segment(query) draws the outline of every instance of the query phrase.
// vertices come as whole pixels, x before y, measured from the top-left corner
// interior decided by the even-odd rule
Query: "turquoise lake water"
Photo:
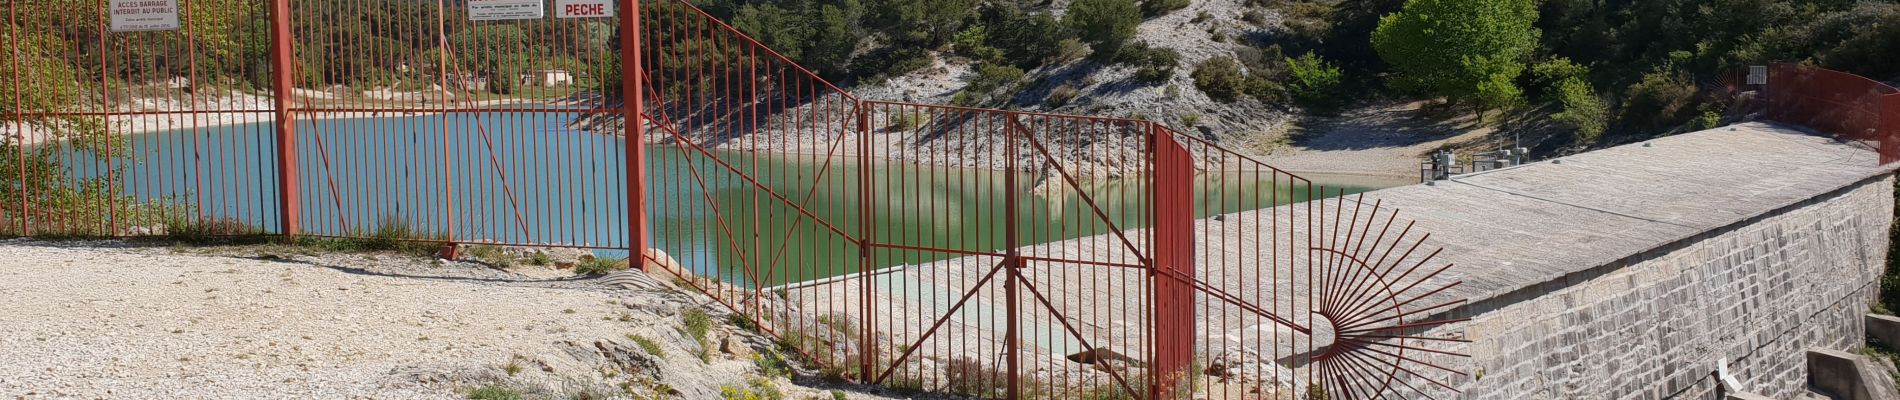
[[[714,151],[715,158],[679,146],[649,145],[649,227],[655,244],[700,274],[715,274],[744,285],[770,285],[824,278],[858,270],[857,247],[831,229],[858,235],[860,211],[869,211],[880,243],[990,251],[1004,247],[1005,206],[1018,209],[1019,242],[1030,244],[1105,233],[1109,226],[1078,193],[1085,192],[1118,228],[1138,228],[1146,223],[1146,183],[1139,180],[1082,181],[1082,191],[1064,189],[1033,196],[1034,175],[1019,174],[1016,187],[1005,187],[1002,172],[873,162],[870,203],[861,202],[855,161],[814,157]],[[345,236],[373,231],[383,220],[400,219],[417,231],[451,235],[458,240],[593,246],[606,256],[625,256],[626,241],[624,150],[618,138],[565,128],[573,113],[512,114],[484,113],[299,121],[298,126],[300,208],[306,234]],[[208,218],[230,219],[269,229],[277,228],[275,136],[270,122],[132,135],[116,155],[126,193],[144,201],[171,201],[200,211]],[[1239,173],[1197,177],[1197,213],[1230,212],[1305,199],[1305,194],[1263,173]],[[872,268],[931,261],[957,255],[913,251],[879,251]],[[1392,185],[1385,182],[1345,179],[1330,181],[1308,177],[1316,183],[1351,193]],[[780,196],[808,205],[803,214],[726,168],[744,170]],[[69,162],[77,175],[97,175],[104,167],[93,162]],[[751,265],[770,277],[743,273]]]

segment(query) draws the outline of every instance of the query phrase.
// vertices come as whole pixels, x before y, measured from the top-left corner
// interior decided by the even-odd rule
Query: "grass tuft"
[[[469,400],[520,400],[524,398],[520,392],[514,389],[503,386],[491,384],[469,391],[467,395]]]
[[[665,358],[664,350],[660,347],[658,343],[653,340],[638,334],[628,334],[627,337],[634,342],[643,350],[649,354],[659,358]]]

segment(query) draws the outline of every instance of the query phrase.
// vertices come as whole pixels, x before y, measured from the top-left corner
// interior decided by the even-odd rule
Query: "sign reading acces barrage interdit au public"
[[[179,28],[177,0],[111,0],[109,12],[110,16],[110,29],[114,32],[128,32],[174,30]]]
[[[470,20],[477,21],[515,20],[528,19],[539,19],[545,16],[543,0],[468,0],[467,4]]]

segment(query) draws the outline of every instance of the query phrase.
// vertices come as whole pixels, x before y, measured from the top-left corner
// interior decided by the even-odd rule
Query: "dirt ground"
[[[833,399],[832,389],[804,386],[762,370],[757,356],[771,348],[770,340],[723,324],[723,313],[703,297],[655,284],[624,286],[586,278],[534,278],[484,265],[393,254],[326,254],[282,245],[199,248],[129,245],[122,242],[0,241],[0,399],[74,398],[391,399],[467,398],[471,391],[483,388],[521,393],[528,398],[719,398],[722,390],[780,391],[789,399]],[[703,341],[690,337],[681,320],[694,308],[709,312],[714,325]],[[847,399],[888,398],[840,386]]]

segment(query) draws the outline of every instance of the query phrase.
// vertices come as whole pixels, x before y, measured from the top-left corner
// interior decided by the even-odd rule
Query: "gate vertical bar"
[[[15,127],[14,137],[19,141],[15,145],[17,181],[21,182],[19,194],[19,212],[15,217],[18,221],[21,236],[26,237],[32,234],[29,224],[28,187],[26,183],[25,149],[27,124],[24,118],[18,118]],[[10,63],[12,67],[12,86],[14,110],[21,113],[25,112],[20,87],[24,86],[20,65],[20,58],[24,56],[19,49],[21,40],[18,35],[19,27],[16,2],[8,2],[9,37],[15,39],[10,41],[11,52]]]
[[[457,214],[454,210],[454,186],[453,163],[456,157],[452,151],[453,140],[450,134],[449,117],[455,94],[450,89],[447,78],[451,70],[460,72],[459,68],[452,69],[448,59],[453,48],[447,36],[446,20],[448,20],[446,0],[437,0],[437,34],[439,41],[438,63],[437,74],[442,90],[440,96],[438,126],[441,139],[441,150],[442,208],[441,213],[446,241],[442,258],[449,259],[457,259],[457,247],[454,242],[456,235],[455,230]],[[332,189],[333,197],[336,190]]]
[[[1187,150],[1159,125],[1150,125],[1154,164],[1152,214],[1155,219],[1153,268],[1150,272],[1150,281],[1155,298],[1150,317],[1154,338],[1154,366],[1148,396],[1152,399],[1174,398],[1179,388],[1191,388],[1191,382],[1185,385],[1181,381],[1188,377],[1196,329],[1195,322],[1192,279],[1196,279],[1194,257],[1192,160]]]
[[[272,0],[272,46],[274,103],[277,154],[280,233],[286,237],[294,237],[300,233],[300,197],[298,181],[298,159],[294,117],[292,110],[294,85],[292,78],[297,67],[294,61],[290,20],[290,0]]]
[[[868,129],[869,111],[866,103],[860,100],[855,102],[856,110],[856,126],[858,141],[858,148],[856,162],[858,168],[859,222],[860,238],[859,242],[860,310],[860,380],[867,383],[873,380],[875,339],[872,307],[871,282],[874,236],[874,226],[872,222],[871,177],[870,169],[873,164],[868,160],[871,155],[870,134]]]
[[[641,51],[640,0],[620,0],[620,28],[622,32],[620,41],[623,135],[626,157],[626,189],[628,221],[628,244],[632,267],[645,272],[653,272],[646,256],[649,245],[646,182],[646,154],[644,146],[644,105],[643,64]]]
[[[1006,140],[1005,147],[1004,191],[1006,199],[1003,205],[1005,209],[1005,244],[1007,255],[1004,261],[1007,271],[1005,283],[1006,300],[1005,315],[1006,321],[1005,344],[1005,353],[1007,369],[1007,378],[1006,399],[1020,399],[1019,354],[1020,348],[1018,322],[1019,315],[1018,292],[1019,268],[1022,262],[1019,253],[1017,191],[1016,140],[1019,134],[1026,135],[1030,132],[1018,132],[1015,113],[1003,112]]]

